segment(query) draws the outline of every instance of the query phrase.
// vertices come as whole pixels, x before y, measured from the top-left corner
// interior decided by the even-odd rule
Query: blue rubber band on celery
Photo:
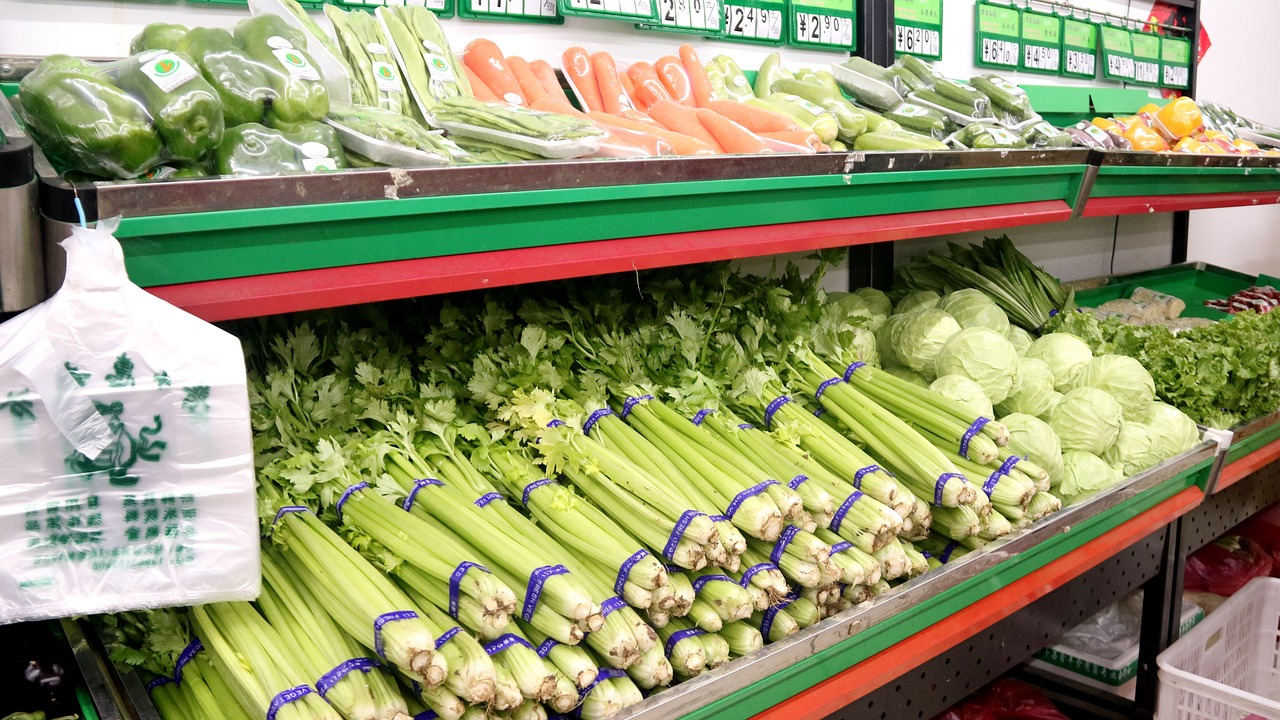
[[[527,622],[531,622],[544,585],[551,577],[569,573],[568,569],[562,565],[550,565],[540,567],[534,570],[530,577],[526,591],[525,601],[522,609],[521,618]]]
[[[430,486],[438,486],[443,487],[444,483],[439,480],[432,478],[419,479],[414,481],[414,487],[409,493],[401,505],[405,511],[410,511],[417,495],[424,488]]]

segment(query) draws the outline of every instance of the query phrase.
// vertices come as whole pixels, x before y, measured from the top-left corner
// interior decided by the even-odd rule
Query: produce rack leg
[[[1270,505],[1280,501],[1280,460],[1277,460],[1206,498],[1201,505],[1193,509],[1186,515],[1182,540],[1183,558],[1210,543],[1233,527]]]
[[[881,242],[849,247],[848,263],[849,269],[849,287],[850,291],[865,287],[871,287],[886,291],[890,289],[893,283],[894,263],[893,242]]]
[[[1156,657],[1179,637],[1185,559],[1182,540],[1183,518],[1178,518],[1167,526],[1160,572],[1144,585],[1144,591],[1139,649],[1138,672],[1135,702],[1136,717],[1142,720],[1153,720],[1155,713],[1159,687]]]

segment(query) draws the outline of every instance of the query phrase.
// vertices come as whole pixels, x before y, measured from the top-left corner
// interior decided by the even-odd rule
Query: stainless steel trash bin
[[[37,183],[34,167],[34,147],[13,119],[11,108],[6,101],[0,98],[0,312],[13,312],[33,306],[45,298],[45,280],[41,226],[39,220]]]

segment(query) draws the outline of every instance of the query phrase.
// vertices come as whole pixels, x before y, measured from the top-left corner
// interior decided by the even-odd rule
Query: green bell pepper
[[[162,160],[163,144],[144,105],[112,82],[103,72],[69,56],[53,55],[19,82],[19,92],[24,120],[38,144],[59,170],[78,170],[94,175],[115,178],[135,178]]]
[[[150,50],[176,50],[183,37],[187,34],[188,28],[182,25],[163,23],[150,23],[130,42],[130,54],[135,55]]]
[[[214,154],[214,168],[221,175],[269,175],[293,172],[325,172],[349,167],[337,133],[332,127],[321,123],[304,123],[287,132],[271,129],[254,122],[229,129]]]
[[[227,30],[213,28],[195,28],[186,34],[178,44],[177,52],[196,60],[205,79],[212,85],[222,102],[226,127],[253,122],[261,122],[265,112],[265,100],[273,91],[267,67],[250,57]]]
[[[143,102],[171,156],[179,161],[196,162],[221,142],[225,126],[222,105],[215,90],[202,76],[194,63],[187,57],[171,51],[151,51],[130,59],[120,70],[117,79],[119,86]]]
[[[278,16],[267,14],[240,21],[235,30],[235,37],[247,54],[267,68],[272,92],[270,105],[266,111],[284,122],[291,123],[323,119],[330,109],[328,92],[319,71],[305,50],[306,44],[305,35]]]

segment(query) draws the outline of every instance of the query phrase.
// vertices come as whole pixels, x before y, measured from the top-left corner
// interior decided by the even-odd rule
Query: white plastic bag
[[[0,623],[51,617],[257,597],[260,583],[259,550],[246,376],[242,351],[237,338],[148,294],[128,280],[119,243],[112,235],[117,222],[104,220],[96,229],[77,229],[62,244],[68,253],[65,285],[52,298],[0,326]]]

